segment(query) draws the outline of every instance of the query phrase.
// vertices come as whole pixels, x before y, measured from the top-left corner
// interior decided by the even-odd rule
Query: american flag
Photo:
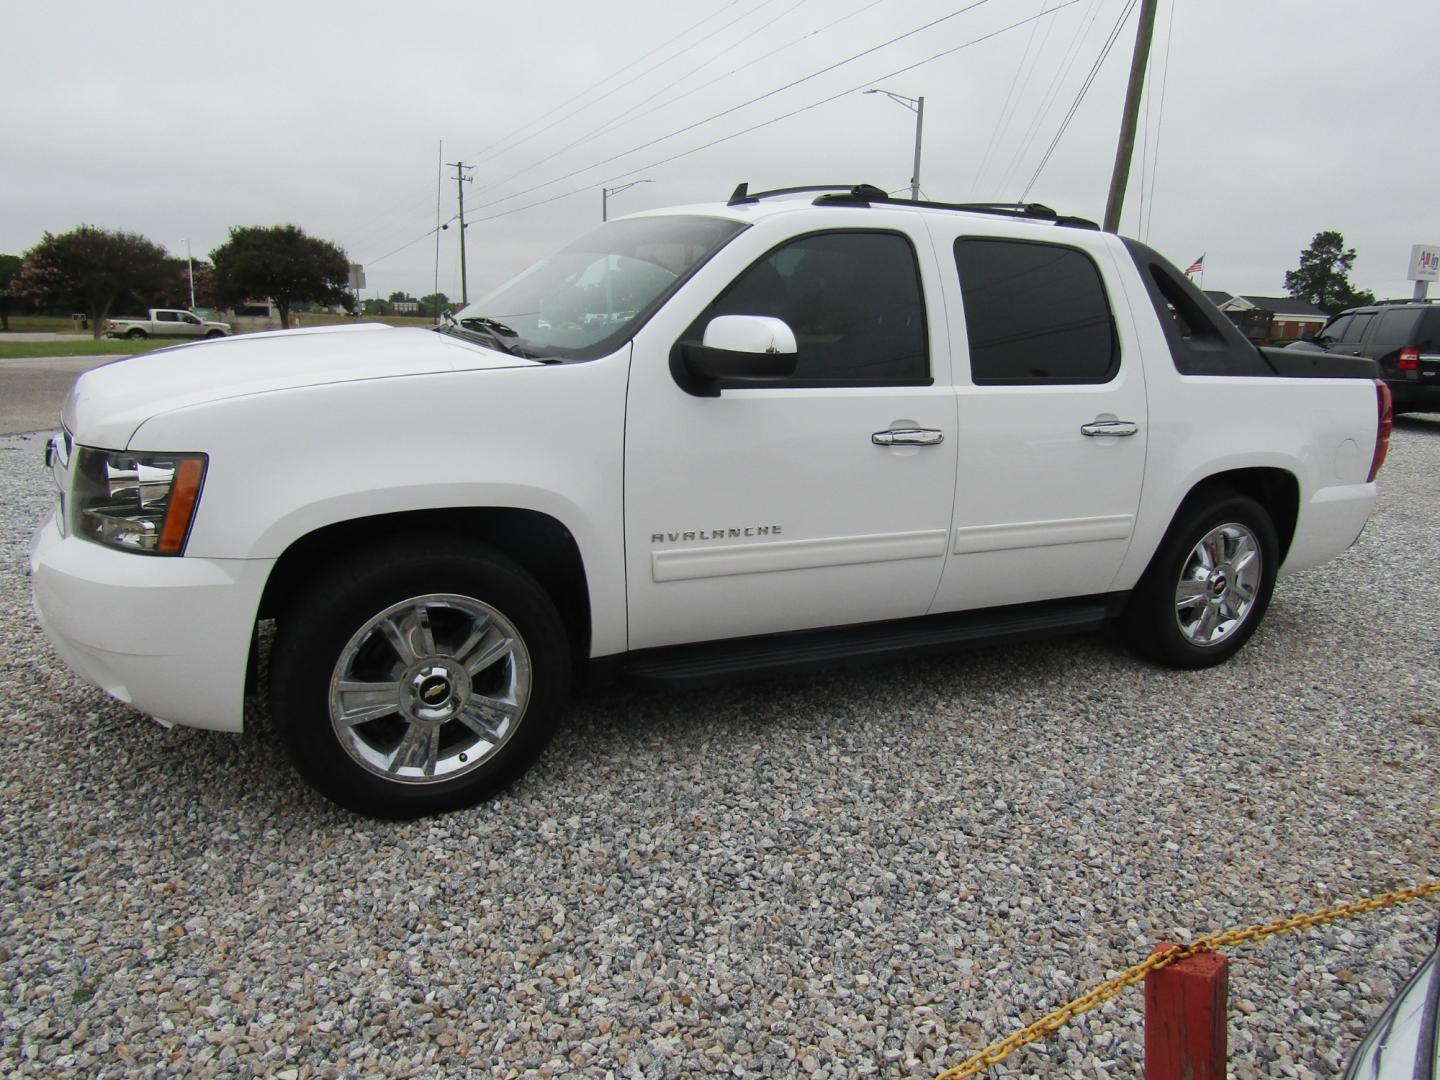
[[[1205,255],[1203,254],[1193,262],[1184,272],[1187,276],[1193,274],[1202,272]]]

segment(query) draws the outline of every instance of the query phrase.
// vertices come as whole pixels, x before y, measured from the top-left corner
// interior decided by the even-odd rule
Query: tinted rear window
[[[1109,303],[1098,270],[1089,256],[1079,250],[1047,243],[965,238],[955,241],[955,254],[962,289],[973,380],[977,385],[1108,382],[1118,368],[1119,350]]]
[[[1382,313],[1374,335],[1375,344],[1383,346],[1401,346],[1409,343],[1414,334],[1423,311],[1416,309],[1396,309]]]

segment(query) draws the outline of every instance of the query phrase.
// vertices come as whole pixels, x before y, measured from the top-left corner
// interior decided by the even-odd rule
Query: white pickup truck
[[[152,337],[212,338],[230,335],[232,331],[229,323],[203,320],[193,312],[179,309],[149,309],[147,319],[119,317],[107,320],[106,337],[137,339]]]
[[[166,723],[239,731],[262,620],[276,620],[268,667],[272,708],[298,770],[326,796],[363,813],[407,817],[466,805],[500,790],[541,754],[577,676],[695,682],[833,661],[1092,630],[1116,619],[1142,653],[1165,664],[1196,669],[1229,658],[1261,623],[1277,575],[1316,565],[1355,543],[1371,511],[1389,436],[1388,391],[1369,361],[1311,353],[1261,353],[1168,263],[1144,246],[1034,205],[965,206],[896,200],[871,187],[750,193],[743,184],[729,201],[616,219],[513,278],[436,330],[365,325],[265,333],[173,348],[97,368],[79,379],[47,450],[59,507],[34,537],[31,559],[36,610],[58,654],[86,679]]]

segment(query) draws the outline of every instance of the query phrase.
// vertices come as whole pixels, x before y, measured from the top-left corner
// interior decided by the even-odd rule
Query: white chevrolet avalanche
[[[687,681],[1093,629],[1115,619],[1150,659],[1190,669],[1223,662],[1258,628],[1277,576],[1326,561],[1356,541],[1372,508],[1389,434],[1388,392],[1367,360],[1257,350],[1173,267],[1144,246],[1034,205],[953,205],[892,199],[871,186],[750,193],[742,184],[729,201],[616,219],[530,267],[434,330],[363,325],[224,338],[135,356],[81,377],[45,454],[58,488],[57,508],[34,537],[31,560],[36,611],[57,652],[82,677],[162,722],[239,732],[262,620],[275,620],[267,693],[296,768],[327,797],[362,813],[408,817],[467,805],[497,792],[538,758],[578,677]]]

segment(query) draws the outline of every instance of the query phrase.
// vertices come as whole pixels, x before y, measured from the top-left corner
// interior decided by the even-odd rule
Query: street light
[[[918,201],[920,197],[920,177],[921,149],[924,97],[912,98],[882,89],[865,89],[866,94],[882,94],[916,113],[914,159],[911,183],[911,198]]]
[[[609,196],[626,190],[639,184],[655,182],[649,179],[642,179],[609,188],[602,187],[602,222],[608,221],[608,200]]]

